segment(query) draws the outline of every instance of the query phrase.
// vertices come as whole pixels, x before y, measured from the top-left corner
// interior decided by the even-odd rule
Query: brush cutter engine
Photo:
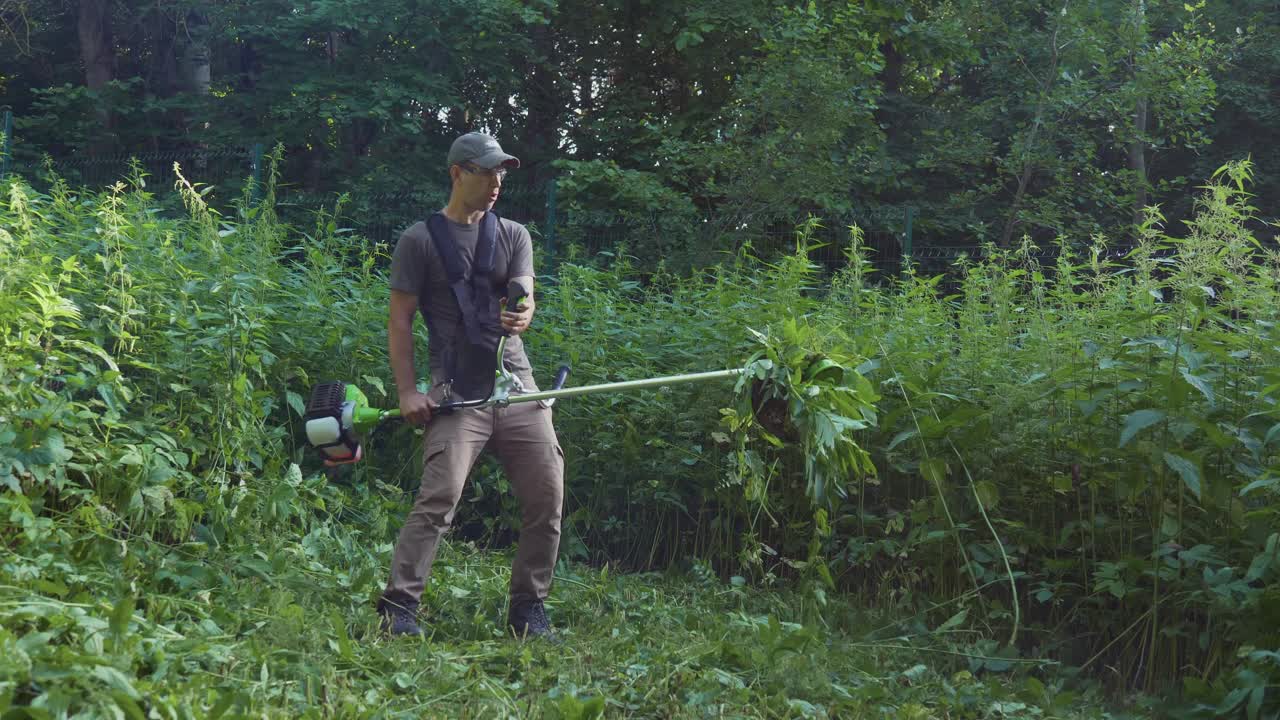
[[[306,436],[309,444],[319,452],[330,464],[357,462],[363,456],[358,436],[381,419],[384,412],[369,407],[366,396],[355,386],[335,381],[321,383],[314,387],[305,410],[304,419]]]

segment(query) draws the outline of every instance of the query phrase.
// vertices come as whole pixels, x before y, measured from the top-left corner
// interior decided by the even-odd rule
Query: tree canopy
[[[683,218],[711,214],[723,230],[811,212],[837,214],[905,204],[916,208],[917,232],[933,244],[1011,243],[1025,234],[1042,243],[1060,236],[1125,238],[1153,204],[1172,222],[1188,216],[1195,184],[1225,162],[1253,156],[1258,196],[1280,197],[1275,171],[1280,162],[1280,8],[1261,0],[1186,3],[1163,0],[1061,0],[814,2],[624,0],[432,0],[203,0],[6,0],[0,7],[0,93],[16,119],[15,157],[34,166],[43,152],[58,157],[283,143],[286,182],[315,191],[397,192],[442,183],[444,150],[454,136],[475,128],[492,132],[526,161],[520,182],[533,186],[557,175],[567,208]]]

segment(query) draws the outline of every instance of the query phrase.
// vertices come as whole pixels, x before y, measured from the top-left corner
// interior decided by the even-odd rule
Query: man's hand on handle
[[[519,335],[530,327],[535,307],[531,298],[527,298],[520,302],[515,312],[506,311],[507,298],[502,298],[501,324],[506,332],[513,335]]]
[[[414,425],[425,425],[429,423],[435,411],[438,407],[437,403],[426,394],[414,389],[399,394],[399,408],[404,421]]]

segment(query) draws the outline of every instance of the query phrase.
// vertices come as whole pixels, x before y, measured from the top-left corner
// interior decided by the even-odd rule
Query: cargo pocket
[[[429,443],[424,450],[424,465],[428,465],[434,462],[444,462],[444,455],[448,448],[448,442]]]

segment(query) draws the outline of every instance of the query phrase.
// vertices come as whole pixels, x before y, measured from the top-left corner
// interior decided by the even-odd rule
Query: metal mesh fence
[[[100,189],[141,174],[151,188],[169,188],[176,179],[175,166],[189,182],[202,186],[212,185],[215,200],[229,201],[242,193],[245,183],[254,176],[257,159],[254,148],[236,148],[197,149],[136,153],[126,155],[80,156],[48,158],[39,163],[17,164],[11,169],[39,185],[47,185],[57,176],[73,186]]]

